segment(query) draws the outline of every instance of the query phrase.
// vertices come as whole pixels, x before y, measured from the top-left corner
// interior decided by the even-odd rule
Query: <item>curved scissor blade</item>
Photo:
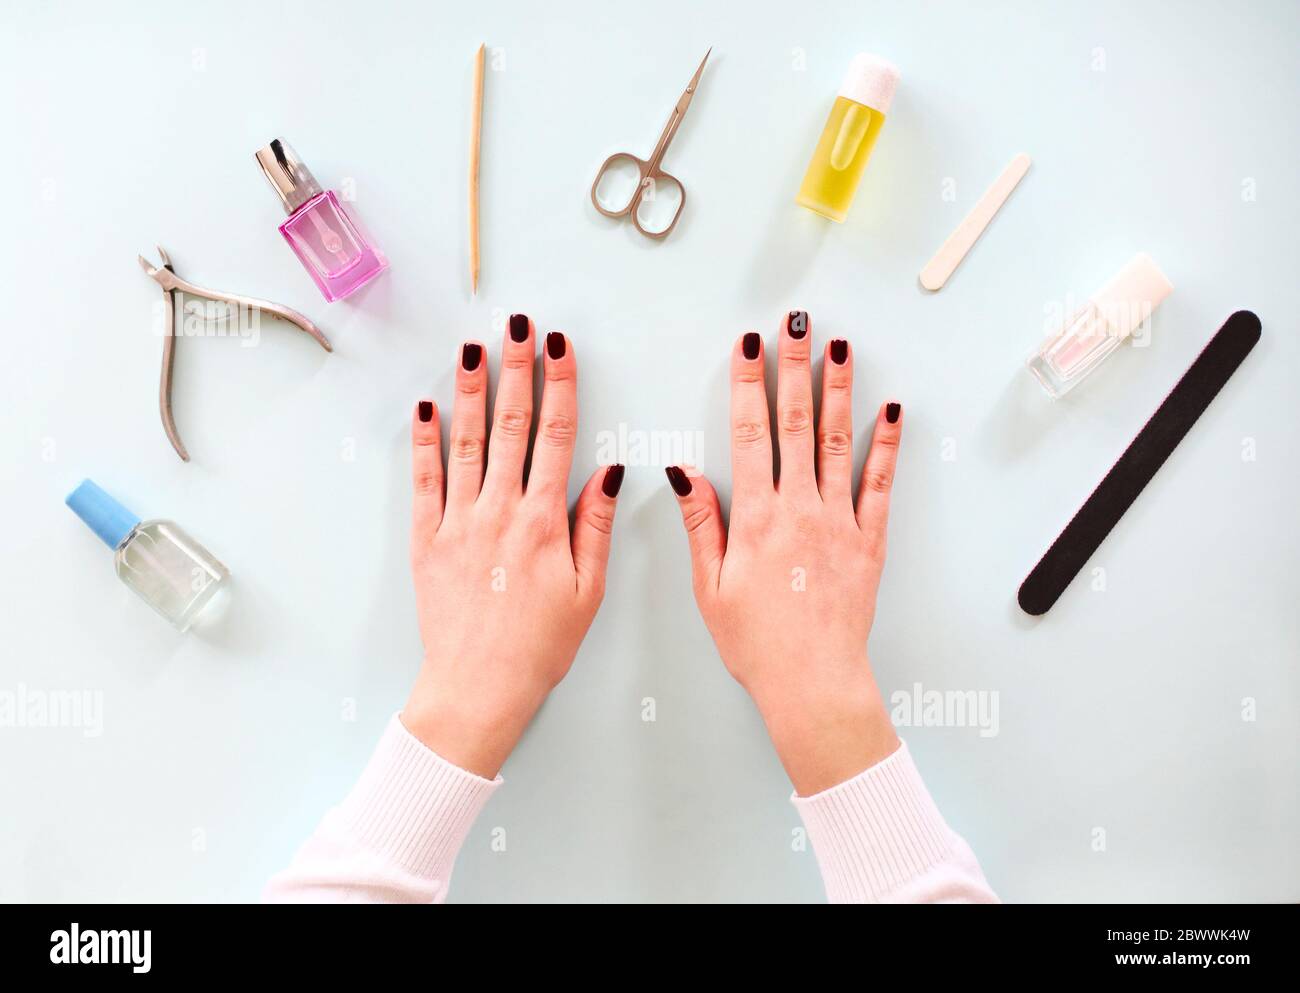
[[[684,115],[689,105],[700,80],[706,64],[711,53],[711,47],[710,47],[681,97],[678,102],[677,111],[679,115]]]
[[[688,92],[693,92],[697,86],[709,57],[711,54],[711,47],[710,47],[700,64],[691,81],[687,88]]]

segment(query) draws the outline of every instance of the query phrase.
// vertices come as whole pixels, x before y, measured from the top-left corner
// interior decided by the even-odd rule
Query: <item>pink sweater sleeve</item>
[[[995,903],[999,901],[985,880],[974,854],[962,839],[948,827],[926,789],[905,744],[901,744],[895,753],[849,780],[807,798],[791,797],[809,833],[831,903],[889,902],[894,903]]]
[[[357,785],[339,807],[330,810],[288,867],[269,881],[262,898],[269,902],[441,903],[446,897],[455,858],[476,817],[502,780],[488,781],[447,762],[410,734],[395,715],[390,721]]]
[[[271,879],[263,895],[268,902],[384,902],[437,903],[445,901],[455,858],[476,817],[502,780],[488,781],[447,762],[412,736],[394,715],[358,783],[340,806],[330,811],[287,868]],[[943,822],[904,745],[891,756],[848,781],[808,798],[792,797],[808,829],[831,902],[997,902],[968,846]]]

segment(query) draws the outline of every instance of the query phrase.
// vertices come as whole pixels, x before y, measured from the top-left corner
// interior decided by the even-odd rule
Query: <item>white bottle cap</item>
[[[1100,311],[1113,334],[1122,339],[1133,333],[1172,292],[1173,286],[1148,254],[1139,253],[1096,293],[1091,297],[1091,301]]]
[[[898,68],[883,58],[871,54],[861,53],[854,56],[844,78],[838,95],[875,110],[883,115],[888,113],[900,76]]]

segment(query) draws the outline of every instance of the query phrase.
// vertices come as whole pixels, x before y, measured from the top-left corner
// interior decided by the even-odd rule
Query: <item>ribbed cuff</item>
[[[491,782],[446,761],[413,736],[394,714],[355,788],[334,812],[337,823],[365,848],[425,879],[448,881],[455,858],[477,815],[503,780],[499,776]]]
[[[902,886],[952,857],[954,837],[927,791],[904,743],[895,753],[851,779],[810,797],[790,797],[807,828],[825,883],[830,903],[879,902]]]

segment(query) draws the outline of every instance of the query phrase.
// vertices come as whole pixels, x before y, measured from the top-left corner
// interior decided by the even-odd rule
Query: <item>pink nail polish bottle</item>
[[[1139,253],[1081,308],[1069,317],[1063,326],[1053,331],[1027,362],[1029,370],[1052,399],[1060,398],[1074,388],[1138,329],[1149,325],[1152,313],[1172,292],[1173,286],[1151,258],[1144,253]]]
[[[312,174],[287,142],[277,138],[256,152],[256,159],[290,215],[279,227],[279,231],[307,270],[327,301],[342,300],[388,269],[388,260],[362,229],[352,213],[332,191],[323,190]]]

